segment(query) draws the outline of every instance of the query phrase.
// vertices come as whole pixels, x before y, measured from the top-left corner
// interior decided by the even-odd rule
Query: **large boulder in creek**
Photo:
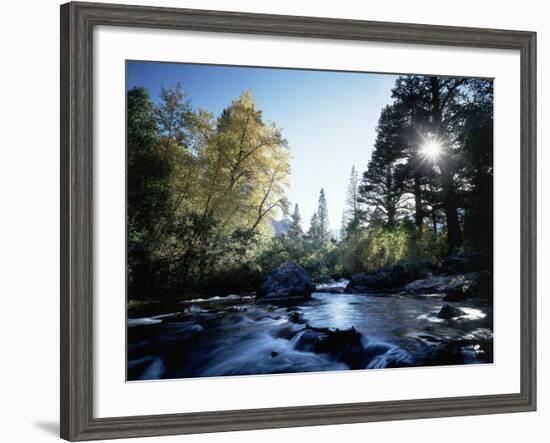
[[[463,301],[468,298],[473,297],[481,298],[492,295],[492,275],[488,272],[470,272],[468,273],[448,276],[446,275],[434,276],[429,278],[416,280],[406,285],[402,288],[402,292],[409,294],[446,294],[444,301],[455,302]]]
[[[367,361],[367,356],[361,341],[361,334],[353,328],[343,330],[331,328],[317,328],[306,324],[306,329],[299,333],[299,335],[294,348],[301,351],[325,354],[329,355],[337,361],[344,363],[352,369],[364,369]]]
[[[345,290],[346,293],[359,293],[368,292],[372,290],[380,290],[387,287],[386,282],[386,277],[384,273],[380,271],[374,271],[366,273],[356,273],[352,275],[350,281],[347,286]]]
[[[455,302],[462,302],[471,298],[487,298],[492,297],[493,291],[493,281],[492,274],[486,270],[482,272],[471,273],[465,274],[465,280],[460,284],[456,284],[452,286],[445,291],[446,294],[442,301]]]
[[[274,299],[303,298],[309,297],[316,287],[303,267],[292,261],[290,261],[276,268],[266,279],[261,286],[261,294],[263,298]]]
[[[410,265],[400,264],[368,272],[353,274],[346,288],[345,292],[350,293],[379,292],[391,292],[400,288],[404,285],[419,278],[428,276],[437,268],[429,263],[422,263],[417,265]]]
[[[437,315],[438,318],[443,319],[449,319],[456,318],[467,314],[459,308],[448,304],[445,304],[441,309]]]
[[[303,316],[302,313],[295,311],[289,313],[289,317],[288,318],[290,322],[297,324],[302,324],[306,323],[306,321]]]
[[[434,276],[429,278],[416,280],[406,285],[402,289],[402,291],[409,294],[444,293],[456,287],[460,287],[467,282],[463,275],[458,276]]]

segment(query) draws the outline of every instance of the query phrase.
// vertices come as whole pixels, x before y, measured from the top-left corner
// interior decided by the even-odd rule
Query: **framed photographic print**
[[[526,411],[536,408],[535,177],[536,153],[535,33],[528,32],[70,2],[61,6],[61,436],[70,441]]]

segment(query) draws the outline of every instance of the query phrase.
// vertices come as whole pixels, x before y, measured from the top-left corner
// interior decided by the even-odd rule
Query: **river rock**
[[[325,338],[326,334],[318,330],[307,327],[306,329],[298,333],[297,338],[295,341],[294,348],[297,350],[307,352],[315,352],[317,342],[322,339]]]
[[[446,294],[444,300],[450,302],[463,301],[471,296],[484,296],[492,293],[492,280],[490,272],[472,272],[468,273],[448,276],[444,275],[434,276],[429,278],[416,280],[406,285],[402,288],[402,292],[409,294],[424,294],[428,293],[437,294]]]
[[[295,344],[295,348],[302,351],[328,354],[332,356],[336,361],[344,363],[352,369],[363,369],[366,365],[366,354],[363,346],[361,342],[361,334],[353,328],[344,330],[325,328],[317,328],[306,325],[306,329],[301,334]]]
[[[348,293],[360,293],[372,291],[383,291],[392,289],[402,284],[399,271],[378,270],[365,273],[359,273],[353,274],[345,290]]]
[[[302,297],[307,299],[315,290],[315,286],[304,268],[292,261],[284,264],[275,269],[267,278],[261,286],[261,293],[263,298],[276,299],[298,298]]]
[[[441,309],[437,315],[438,318],[443,319],[450,319],[452,318],[459,317],[466,314],[466,313],[457,307],[449,305],[450,304],[445,304]]]
[[[470,273],[466,274],[463,284],[459,284],[448,288],[445,292],[446,294],[442,301],[453,302],[462,302],[470,298],[480,298],[492,296],[493,290],[493,285],[492,274],[486,271],[484,272]]]
[[[396,347],[392,347],[383,353],[375,356],[368,361],[367,369],[397,368],[415,366],[415,360],[412,355],[403,349]]]
[[[306,321],[303,317],[302,313],[295,311],[289,313],[289,321],[293,323],[299,324],[303,324],[307,322]]]
[[[327,353],[331,355],[338,361],[346,364],[352,369],[361,369],[365,368],[366,362],[365,352],[361,340],[361,334],[353,328],[346,330],[332,330],[323,338],[316,343],[315,352],[322,353]]]
[[[355,293],[368,292],[369,288],[379,287],[381,282],[381,278],[378,273],[373,272],[369,273],[359,273],[353,274],[345,290],[346,293]]]
[[[402,291],[409,294],[434,293],[443,293],[447,291],[451,288],[460,283],[461,279],[454,276],[435,276],[429,278],[416,280],[406,285],[402,289]]]
[[[381,292],[392,292],[417,279],[429,276],[436,268],[434,265],[426,262],[415,265],[408,265],[400,264],[368,272],[353,274],[345,291],[347,293]]]

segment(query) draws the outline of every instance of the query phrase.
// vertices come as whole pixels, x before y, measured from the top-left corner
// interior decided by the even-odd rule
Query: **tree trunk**
[[[387,218],[388,228],[393,228],[395,225],[396,211],[393,210],[393,208],[388,208],[387,213]]]
[[[448,254],[452,254],[461,244],[461,234],[458,216],[456,197],[456,190],[453,175],[452,160],[449,149],[446,149],[439,163],[442,178],[443,204],[443,208],[445,213],[447,226]],[[432,108],[431,112],[432,120],[432,124],[434,135],[440,140],[444,140],[444,136],[441,105],[441,83],[438,77],[430,77],[432,96]]]
[[[461,232],[458,217],[458,213],[456,199],[456,190],[451,171],[447,164],[445,165],[446,161],[444,159],[441,163],[441,169],[443,185],[443,205],[446,217],[447,229],[448,253],[451,254],[461,245]]]
[[[418,174],[414,174],[414,187],[415,209],[415,223],[417,227],[422,226],[423,222],[423,211],[422,206],[421,191],[420,178]]]

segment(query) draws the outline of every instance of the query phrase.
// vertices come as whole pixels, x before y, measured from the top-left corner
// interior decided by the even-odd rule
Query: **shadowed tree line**
[[[362,180],[359,200],[367,205],[372,212],[366,218],[382,220],[388,227],[392,227],[405,217],[411,218],[418,227],[423,226],[427,218],[431,220],[433,230],[437,231],[438,222],[444,224],[449,254],[462,247],[464,226],[472,223],[476,225],[467,238],[471,246],[483,248],[489,246],[482,240],[492,236],[492,171],[493,125],[492,114],[493,94],[491,81],[435,77],[407,76],[398,79],[392,93],[395,102],[383,110],[379,122],[374,152]]]

